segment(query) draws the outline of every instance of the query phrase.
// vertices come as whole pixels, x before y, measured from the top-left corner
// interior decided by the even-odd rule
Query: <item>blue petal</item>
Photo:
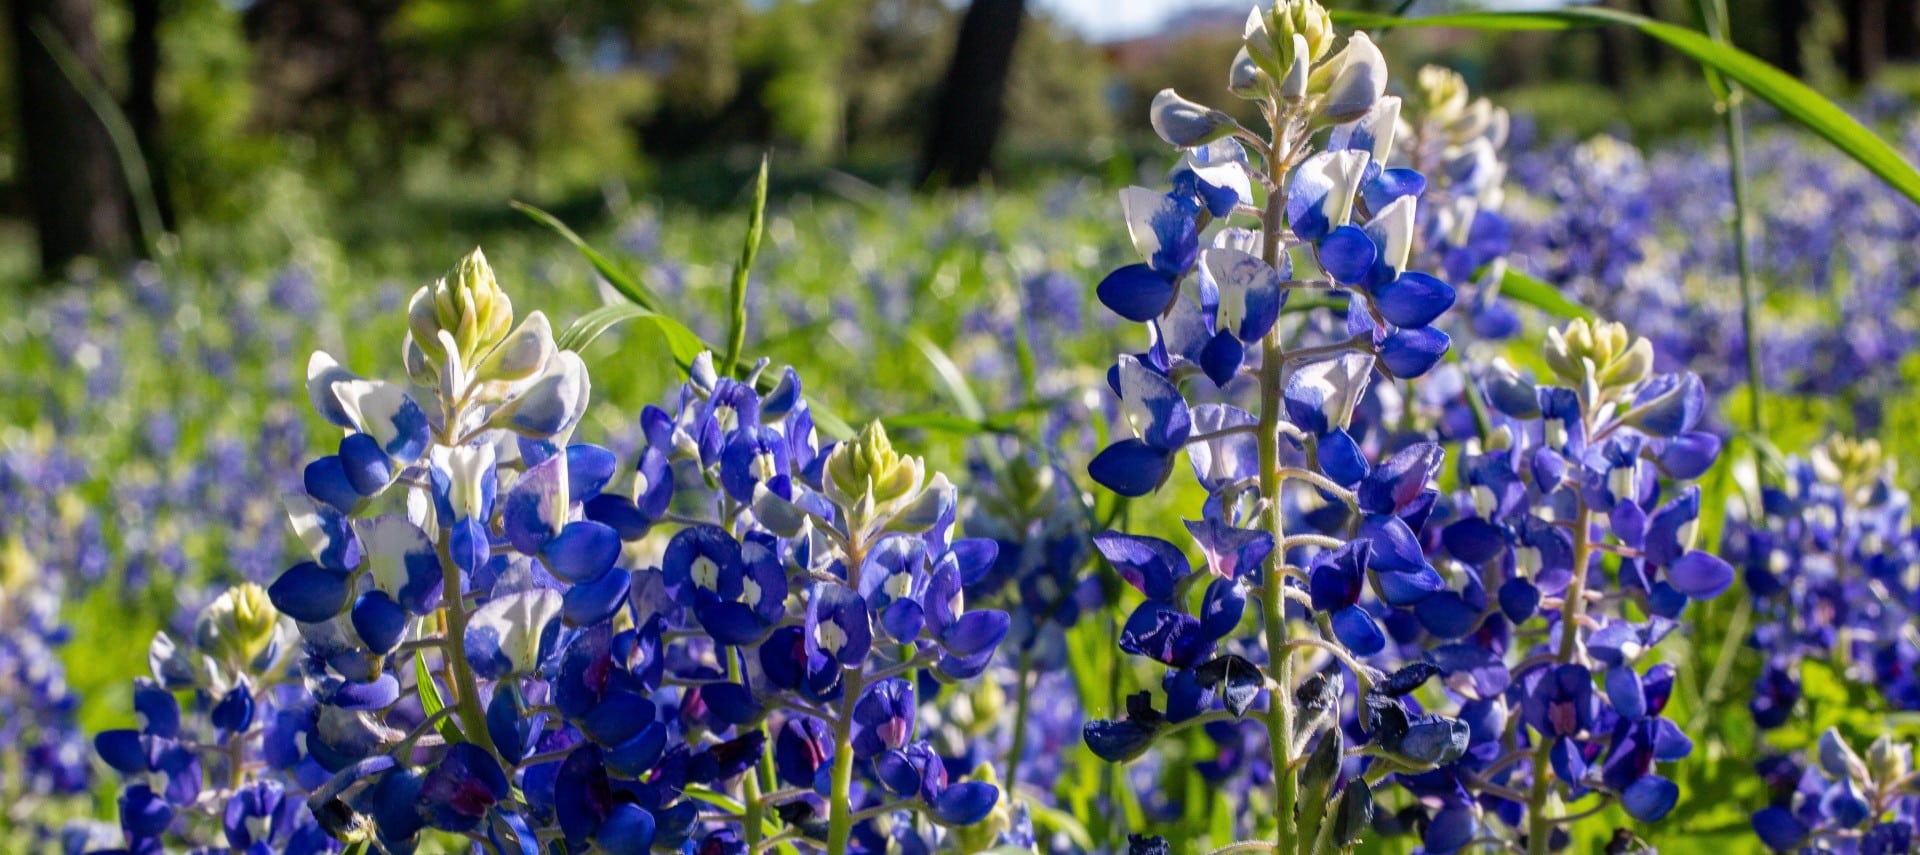
[[[613,452],[598,446],[584,443],[569,446],[566,451],[568,482],[568,491],[572,501],[584,501],[597,495],[612,478],[617,467],[617,460]]]
[[[374,438],[370,434],[356,433],[345,437],[339,445],[339,461],[346,478],[360,496],[371,496],[385,489],[394,475],[392,461]]]
[[[1530,582],[1523,579],[1509,579],[1499,588],[1498,599],[1503,613],[1509,621],[1516,624],[1525,622],[1535,614],[1541,597],[1540,590]]]
[[[1425,598],[1416,605],[1416,614],[1422,625],[1435,635],[1444,638],[1461,638],[1471,633],[1480,621],[1482,610],[1474,607],[1459,593],[1451,591],[1439,591]]]
[[[1139,439],[1129,438],[1116,443],[1105,449],[1089,463],[1089,475],[1098,483],[1119,495],[1130,497],[1144,496],[1152,492],[1163,482],[1170,471],[1174,455],[1173,451],[1155,447]]]
[[[563,594],[562,618],[567,625],[573,627],[589,626],[611,618],[624,602],[630,588],[631,576],[625,572],[611,572],[594,581],[573,585]]]
[[[1236,377],[1244,361],[1244,346],[1232,333],[1222,330],[1212,337],[1201,353],[1200,364],[1203,372],[1219,387],[1224,387]]]
[[[1333,281],[1344,284],[1359,283],[1365,278],[1378,256],[1378,248],[1359,226],[1346,225],[1333,229],[1319,244],[1319,259],[1323,269]]]
[[[1799,849],[1811,830],[1789,810],[1781,807],[1769,807],[1756,812],[1751,819],[1756,834],[1766,846],[1777,851],[1793,851]]]
[[[544,545],[557,534],[565,519],[566,509],[565,482],[562,477],[566,458],[557,457],[529,468],[515,483],[506,496],[502,509],[502,524],[505,535],[517,550],[528,555],[538,554]]]
[[[1339,642],[1358,656],[1371,656],[1384,648],[1386,639],[1376,622],[1362,609],[1356,606],[1347,606],[1332,612],[1331,619],[1334,633]]]
[[[130,729],[105,730],[95,736],[94,743],[95,749],[103,761],[116,770],[127,775],[143,774],[149,771],[148,755],[140,732]]]
[[[1479,517],[1468,517],[1450,524],[1442,530],[1442,541],[1450,555],[1470,565],[1482,565],[1502,554],[1506,546],[1505,530]]]
[[[1364,452],[1350,434],[1345,429],[1334,429],[1319,438],[1317,449],[1318,459],[1322,472],[1337,484],[1350,487],[1365,478],[1370,471],[1370,464]]]
[[[1192,571],[1185,555],[1177,546],[1158,538],[1110,531],[1094,536],[1094,545],[1116,569],[1124,579],[1152,600],[1169,600],[1173,596],[1176,582]]]
[[[1730,587],[1734,579],[1734,570],[1730,564],[1717,556],[1695,549],[1685,554],[1666,570],[1674,587],[1694,599],[1710,599],[1718,596]]]
[[[978,610],[963,615],[942,634],[941,643],[949,652],[962,657],[969,657],[994,647],[1006,636],[1010,625],[1010,617],[1006,612],[995,610]]]
[[[406,629],[408,616],[406,610],[383,591],[374,590],[361,595],[352,608],[351,620],[356,632],[372,651],[383,655],[389,653],[397,646]]]
[[[1382,170],[1374,180],[1366,183],[1362,189],[1365,200],[1370,210],[1378,212],[1396,199],[1406,196],[1417,196],[1424,192],[1427,182],[1423,175],[1416,170],[1407,168],[1391,168]]]
[[[1414,606],[1436,593],[1445,589],[1445,582],[1431,566],[1424,566],[1412,572],[1382,572],[1375,575],[1383,600],[1389,604],[1398,607]]]
[[[998,789],[993,785],[981,782],[963,782],[949,787],[934,798],[930,806],[935,821],[948,826],[968,826],[982,821],[993,809],[999,798]]]
[[[1177,288],[1174,278],[1158,271],[1148,264],[1142,263],[1124,266],[1114,271],[1099,283],[1096,293],[1101,302],[1117,314],[1130,321],[1145,322],[1161,316],[1172,304]]]
[[[1662,776],[1649,775],[1639,778],[1627,786],[1621,794],[1621,803],[1629,815],[1643,822],[1655,822],[1665,817],[1675,804],[1679,793],[1677,785]]]
[[[621,549],[621,538],[612,528],[600,523],[582,520],[569,523],[545,547],[540,554],[542,561],[553,575],[567,582],[577,584],[597,581],[612,568],[619,557]]]
[[[1444,282],[1427,274],[1411,271],[1400,274],[1398,278],[1375,289],[1374,301],[1383,318],[1400,327],[1426,327],[1454,304],[1456,297],[1454,289]]]
[[[342,513],[350,513],[363,497],[348,474],[340,457],[336,454],[316,459],[307,465],[303,472],[303,486],[309,496],[338,510]]]
[[[303,562],[286,570],[268,587],[269,598],[277,610],[301,622],[314,623],[326,621],[339,614],[347,604],[349,574],[325,569],[312,562]]]
[[[1398,328],[1382,342],[1379,354],[1380,360],[1395,378],[1406,379],[1423,375],[1435,365],[1446,352],[1451,341],[1445,333],[1431,327]]]
[[[1117,360],[1120,397],[1124,414],[1140,438],[1154,447],[1171,451],[1181,447],[1191,433],[1191,416],[1187,405],[1178,388],[1169,379],[1132,356],[1123,355]]]

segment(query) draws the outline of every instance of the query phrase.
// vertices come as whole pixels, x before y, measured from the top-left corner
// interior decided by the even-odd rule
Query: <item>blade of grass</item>
[[[663,307],[662,301],[638,277],[626,271],[590,245],[562,221],[553,215],[535,206],[517,200],[511,202],[510,206],[553,231],[575,247],[613,288],[635,304],[658,313]]]
[[[173,257],[170,241],[166,238],[149,167],[130,122],[103,83],[89,73],[73,48],[58,30],[43,17],[33,20],[31,30],[47,51],[71,86],[81,95],[104,128],[115,151],[129,189],[147,256],[163,263],[169,263]]]
[[[748,227],[741,253],[732,272],[730,326],[729,339],[725,357],[720,367],[723,373],[736,374],[745,340],[747,319],[746,294],[750,270],[755,260],[764,231],[764,214],[767,198],[769,157],[763,154],[754,190],[753,204],[750,210]]]
[[[1763,60],[1692,29],[1617,10],[1594,7],[1569,7],[1561,9],[1519,12],[1484,11],[1413,18],[1358,12],[1334,12],[1334,19],[1342,24],[1373,29],[1410,26],[1502,31],[1563,30],[1578,26],[1630,26],[1665,44],[1771,104],[1870,170],[1894,189],[1920,204],[1920,170],[1916,170],[1897,150],[1824,96]]]

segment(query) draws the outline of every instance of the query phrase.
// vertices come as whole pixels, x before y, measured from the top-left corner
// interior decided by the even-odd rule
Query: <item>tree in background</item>
[[[52,274],[79,257],[124,258],[135,246],[131,206],[124,178],[110,136],[78,85],[97,85],[103,72],[101,49],[94,31],[94,10],[90,0],[8,0],[27,197],[37,229],[42,270]],[[85,81],[69,80],[55,52],[70,53],[78,66],[73,71],[91,78]]]
[[[1024,0],[974,0],[965,13],[927,135],[920,173],[921,185],[971,186],[979,181],[991,165],[993,150],[1003,122],[1006,87],[1025,10]]]

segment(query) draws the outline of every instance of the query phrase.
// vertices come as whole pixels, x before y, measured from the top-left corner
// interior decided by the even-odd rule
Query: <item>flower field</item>
[[[1220,70],[1263,125],[1163,91],[1145,117],[1162,144],[1117,180],[1062,175],[1035,186],[915,196],[856,183],[769,197],[777,157],[722,211],[648,197],[610,205],[578,233],[533,207],[465,242],[392,240],[365,251],[301,233],[276,250],[83,268],[0,316],[0,852],[538,853],[1911,852],[1920,803],[1909,742],[1920,730],[1920,544],[1908,491],[1920,485],[1920,206],[1792,111],[1751,101],[1735,171],[1724,138],[1568,138],[1537,129],[1440,67],[1410,68],[1310,0],[1255,11]],[[1920,123],[1908,105],[1866,104],[1851,111],[1900,158],[1920,158]]]

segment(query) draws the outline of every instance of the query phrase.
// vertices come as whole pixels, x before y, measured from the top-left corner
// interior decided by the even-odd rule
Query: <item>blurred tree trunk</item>
[[[1897,61],[1912,61],[1920,58],[1920,0],[1888,0],[1886,39],[1887,59]]]
[[[1809,18],[1808,0],[1769,0],[1769,11],[1772,22],[1769,28],[1776,41],[1770,46],[1774,54],[1770,59],[1785,72],[1798,77],[1804,69],[1801,53],[1800,41]]]
[[[1004,96],[1012,60],[1025,9],[1025,0],[973,0],[964,16],[926,140],[919,178],[922,185],[970,186],[978,182],[991,166],[993,149],[1004,120]]]
[[[160,133],[160,116],[157,98],[157,89],[160,67],[159,31],[162,19],[162,0],[131,0],[131,25],[126,46],[128,89],[123,109],[147,164],[155,200],[164,228],[171,230],[176,226],[175,214],[165,178]],[[150,240],[160,236],[145,236]]]
[[[98,80],[103,64],[90,0],[9,0],[28,199],[37,227],[42,269],[50,275],[80,256],[124,257],[132,250],[133,220],[123,174],[107,131],[34,29],[37,21],[52,29],[75,55],[83,72]]]
[[[1843,48],[1842,66],[1849,80],[1857,84],[1865,82],[1876,75],[1885,62],[1887,51],[1887,0],[1843,0],[1841,5],[1845,22],[1846,42]]]

